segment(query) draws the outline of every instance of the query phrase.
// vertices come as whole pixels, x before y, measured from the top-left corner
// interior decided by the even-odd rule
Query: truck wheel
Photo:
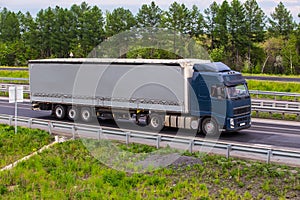
[[[67,115],[68,119],[72,121],[74,121],[78,120],[79,116],[79,110],[75,107],[69,106],[68,108]]]
[[[65,106],[60,105],[56,105],[54,109],[54,114],[57,119],[61,120],[65,118],[66,114],[66,110]]]
[[[81,109],[81,119],[82,121],[87,123],[92,121],[93,118],[92,113],[90,108],[86,107],[85,107]]]
[[[157,114],[150,114],[148,118],[148,124],[151,129],[155,131],[158,131],[162,130],[162,129],[164,125],[162,116]]]
[[[202,122],[202,131],[204,135],[211,136],[216,136],[220,134],[220,132],[218,124],[213,118],[205,118]]]

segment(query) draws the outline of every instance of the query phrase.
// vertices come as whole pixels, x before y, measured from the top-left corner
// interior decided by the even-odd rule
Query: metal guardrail
[[[134,138],[142,139],[143,143],[149,144],[149,140],[157,148],[161,148],[163,142],[171,142],[175,144],[184,144],[188,145],[188,152],[194,152],[195,148],[210,147],[219,150],[223,151],[228,159],[232,154],[232,152],[243,153],[251,153],[257,155],[257,154],[265,156],[266,163],[270,163],[272,158],[273,157],[277,156],[276,159],[279,157],[297,159],[300,161],[300,151],[296,151],[281,149],[275,149],[264,147],[257,147],[249,145],[228,143],[219,141],[199,138],[185,137],[170,135],[166,135],[154,133],[148,133],[126,132],[119,130],[111,130],[107,129],[97,126],[86,125],[80,124],[72,124],[65,122],[49,121],[32,118],[21,117],[16,119],[19,121],[25,123],[28,128],[32,128],[33,125],[37,125],[48,131],[51,135],[55,130],[68,134],[75,140],[77,132],[83,132],[89,135],[87,138],[91,138],[100,140],[106,138],[107,140],[107,136],[119,136],[112,139],[114,140],[125,141],[127,145]],[[14,117],[7,115],[0,115],[0,120],[3,120],[6,124],[13,125]],[[293,159],[294,163],[297,161]]]
[[[0,92],[9,92],[9,87],[14,86],[14,84],[0,84]],[[20,85],[18,86],[23,86],[23,90],[24,94],[30,94],[30,86],[28,85]]]
[[[293,114],[297,115],[297,120],[299,120],[300,118],[300,103],[298,102],[277,101],[268,100],[252,99],[251,101],[252,111],[256,111],[256,115],[258,115],[258,112],[281,113],[284,118],[284,114]]]
[[[294,97],[294,98],[296,102],[297,98],[300,98],[300,93],[294,93],[284,92],[268,91],[251,90],[250,89],[250,94],[256,95],[257,99],[259,95],[263,95],[274,96],[276,101],[276,97]]]

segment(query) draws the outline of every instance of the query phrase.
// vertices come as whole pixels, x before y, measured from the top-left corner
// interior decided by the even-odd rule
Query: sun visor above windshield
[[[211,63],[197,64],[196,65],[195,63],[193,67],[194,71],[199,72],[224,72],[231,71],[231,70],[228,66],[221,62],[215,62]]]

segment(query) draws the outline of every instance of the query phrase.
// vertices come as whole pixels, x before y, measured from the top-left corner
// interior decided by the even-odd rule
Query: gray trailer
[[[191,113],[191,106],[195,111],[195,106],[189,105],[193,102],[198,102],[197,98],[199,96],[191,86],[191,82],[196,66],[211,74],[215,77],[220,77],[220,69],[207,67],[204,63],[210,63],[209,60],[188,59],[170,60],[146,59],[106,59],[88,58],[86,59],[55,59],[33,60],[29,61],[30,79],[31,92],[30,97],[34,109],[47,110],[52,110],[52,114],[59,119],[63,119],[66,117],[71,120],[80,120],[86,122],[90,121],[96,117],[112,117],[115,119],[135,119],[138,124],[141,119],[146,119],[146,123],[153,129],[157,130],[165,126],[180,128],[195,129],[201,128],[201,117],[199,114],[195,115]]]

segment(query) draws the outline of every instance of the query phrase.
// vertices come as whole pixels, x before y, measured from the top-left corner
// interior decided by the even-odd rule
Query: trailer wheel
[[[157,114],[150,114],[148,117],[148,124],[151,129],[155,131],[159,131],[163,129],[162,128],[164,127],[163,117],[161,115]]]
[[[67,115],[68,119],[72,121],[74,121],[78,120],[80,114],[79,110],[75,107],[69,106],[68,108]]]
[[[218,124],[215,119],[211,118],[205,118],[202,122],[202,126],[201,124],[203,134],[209,136],[217,136],[221,133],[220,132]]]
[[[83,107],[81,110],[81,119],[82,121],[87,123],[92,121],[93,119],[92,113],[90,108],[86,107]]]
[[[66,114],[66,107],[62,105],[56,105],[54,109],[54,114],[57,119],[61,120],[65,118]]]

